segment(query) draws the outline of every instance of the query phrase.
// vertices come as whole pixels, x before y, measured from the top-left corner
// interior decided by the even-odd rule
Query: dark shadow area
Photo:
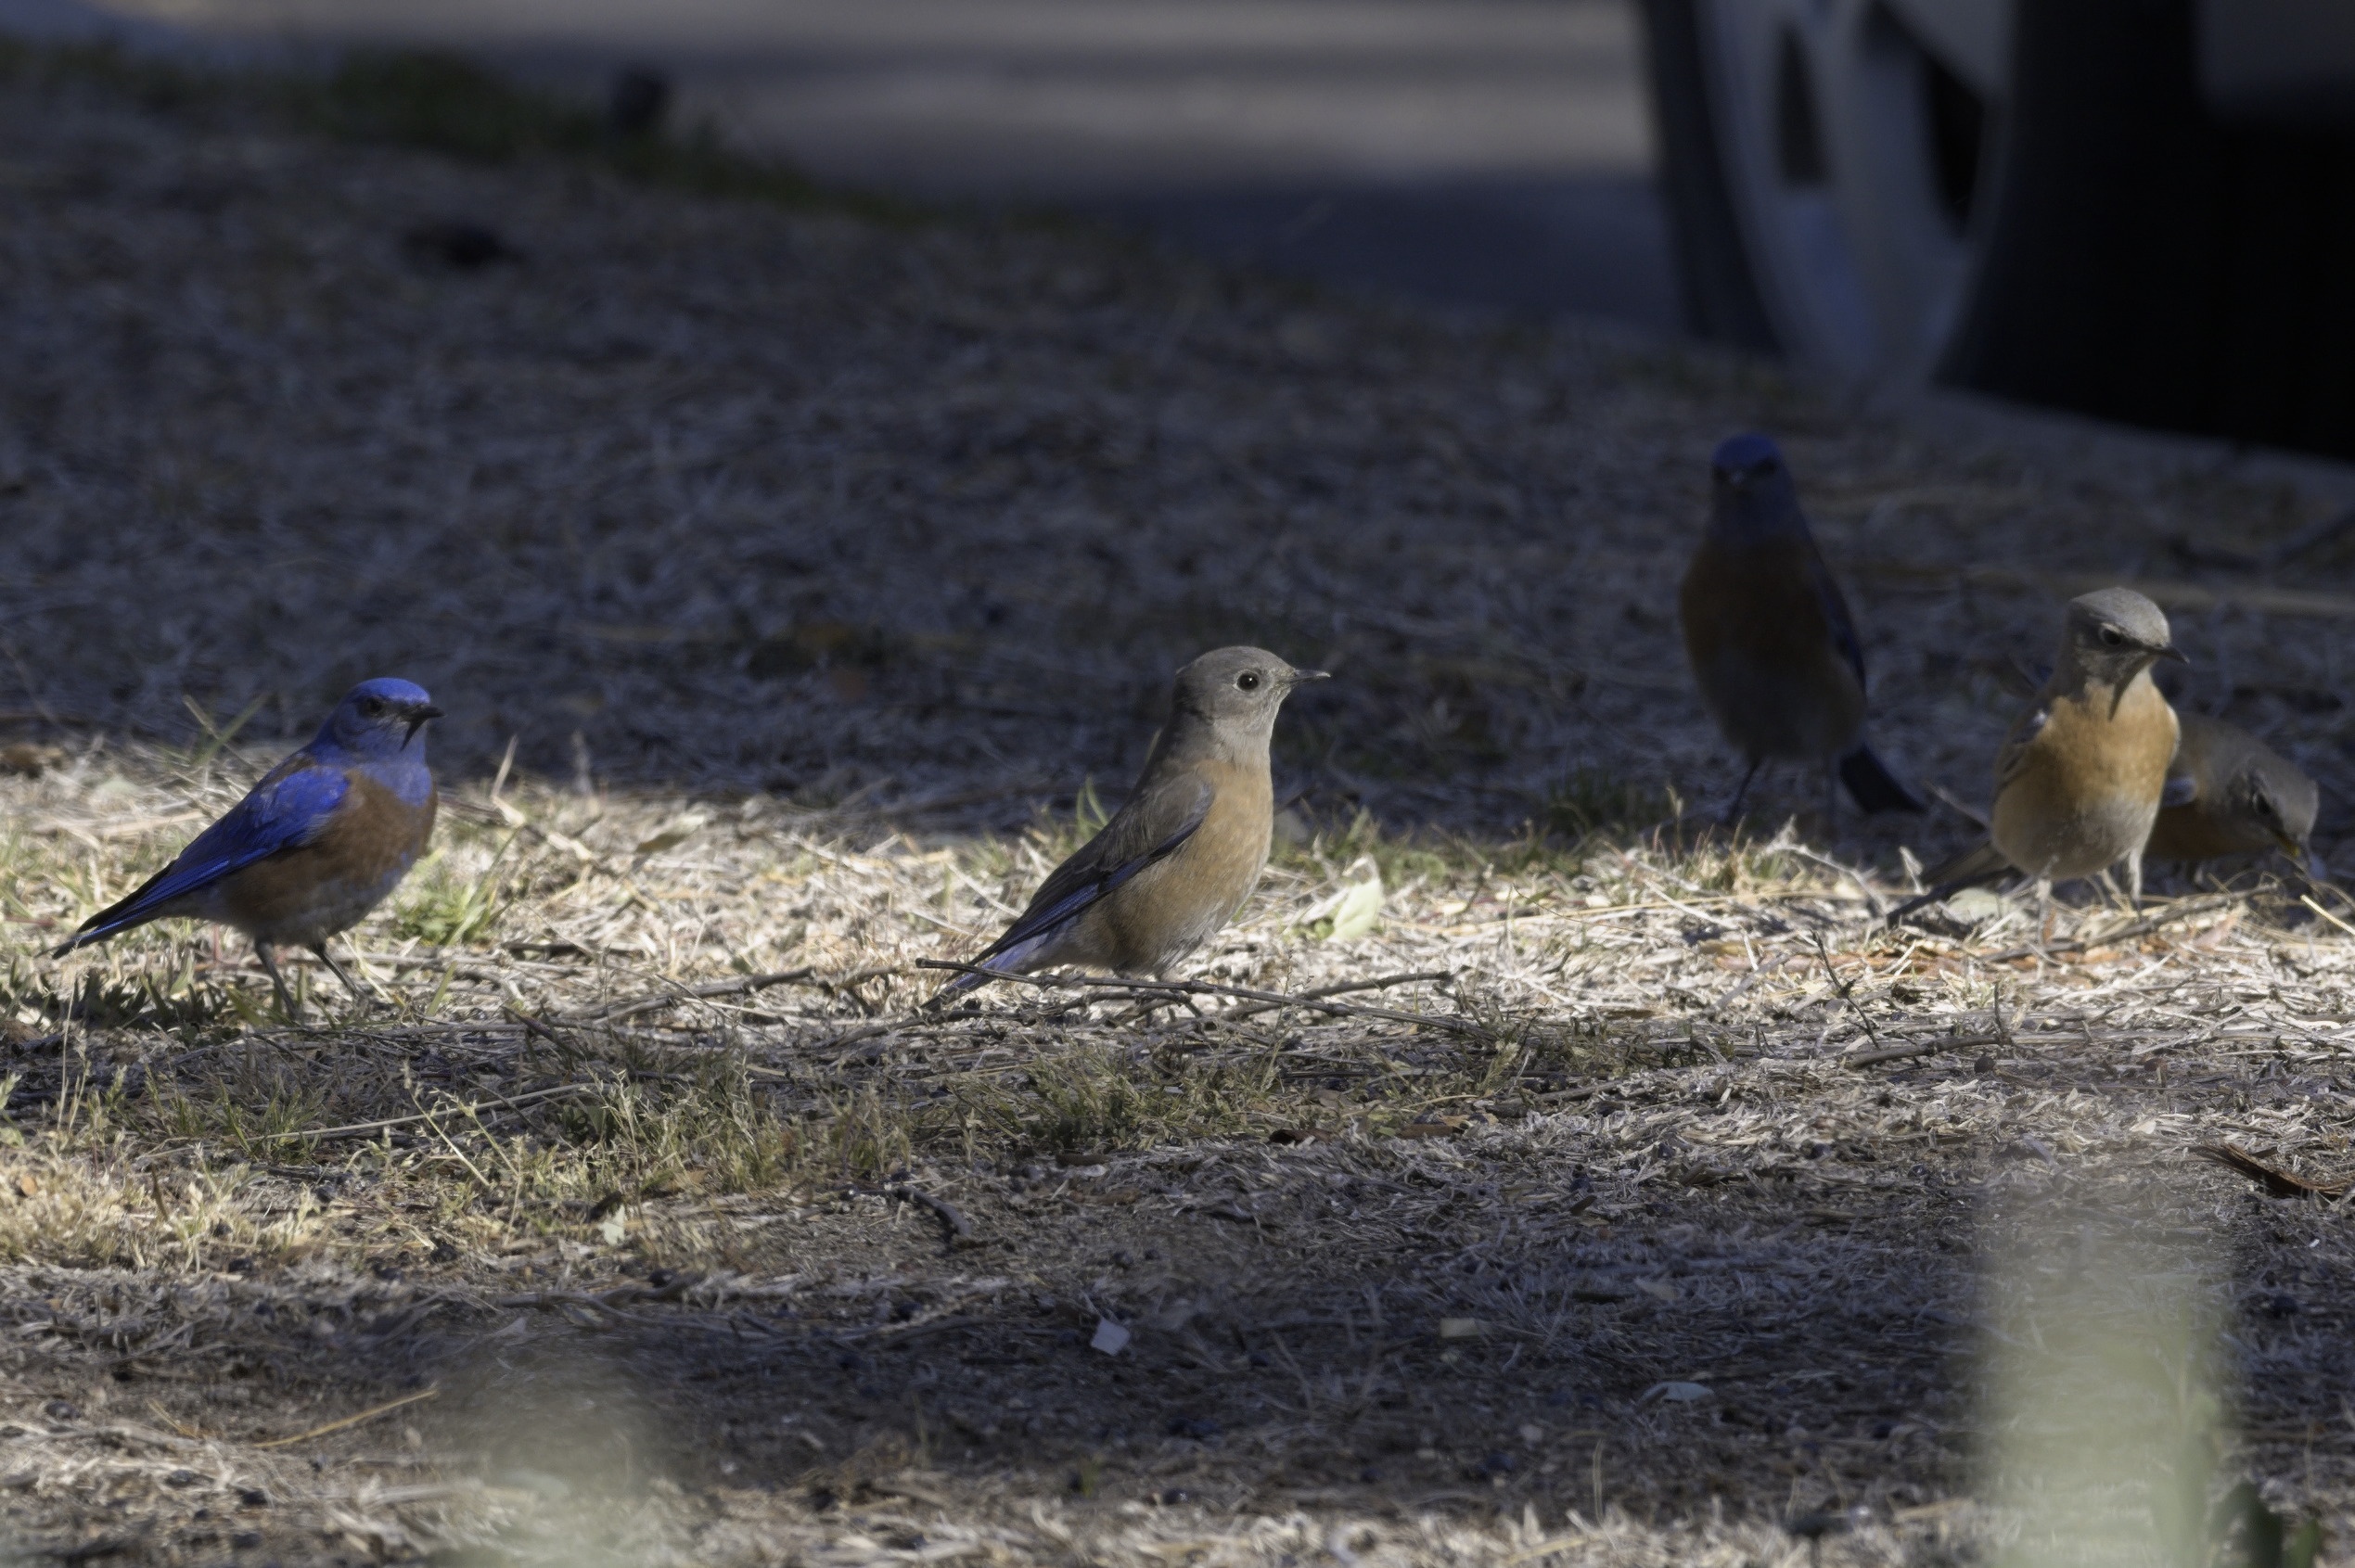
[[[1634,175],[1584,178],[1453,179],[1418,185],[1333,184],[1258,190],[1211,190],[1080,199],[1075,208],[1130,223],[1171,248],[1235,265],[1446,305],[1483,307],[1525,314],[1573,314],[1624,323],[1669,338],[1681,326],[1665,221],[1651,180]]]

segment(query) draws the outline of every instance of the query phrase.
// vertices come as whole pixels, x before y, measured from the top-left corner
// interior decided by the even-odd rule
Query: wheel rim
[[[1914,25],[1885,0],[1700,0],[1697,18],[1722,167],[1754,277],[1779,339],[1794,358],[1849,381],[1917,380],[1927,374],[1953,328],[1971,271],[1973,219],[1981,203],[1992,99],[1984,50],[1968,80],[1923,37],[1951,34],[1955,11],[1982,28],[2009,0],[1905,0]]]

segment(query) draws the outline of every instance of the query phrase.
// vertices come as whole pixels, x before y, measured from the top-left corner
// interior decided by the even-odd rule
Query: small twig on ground
[[[947,1201],[913,1186],[902,1185],[889,1190],[891,1194],[924,1206],[933,1213],[941,1225],[946,1244],[953,1248],[972,1239],[972,1230],[969,1221],[957,1207]]]
[[[1853,980],[1843,982],[1837,974],[1821,934],[1811,934],[1827,975],[1840,998],[1855,1014],[1876,1048],[1881,1044],[1880,1038],[1871,1020],[1852,995]]]
[[[1841,1065],[1857,1068],[2000,1042],[2004,1039],[1996,1033],[1963,1036],[1942,1036],[1908,1044],[1848,1054],[1837,1059]]]
[[[816,980],[814,969],[806,966],[796,970],[750,975],[698,986],[685,986],[650,993],[591,1012],[560,1015],[549,1022],[567,1025],[610,1022],[692,1000],[704,1000],[746,993],[775,986],[813,980],[827,989],[888,972],[894,966],[868,967],[837,978]]]
[[[570,1082],[519,1095],[401,1115],[370,1122],[320,1129],[299,1130],[286,1135],[289,1139],[324,1140],[359,1135],[431,1120],[455,1108],[472,1116],[483,1110],[514,1109],[562,1095],[587,1091],[592,1085]]]
[[[255,1442],[254,1447],[263,1448],[285,1447],[355,1426],[403,1407],[435,1397],[440,1393],[437,1385],[392,1400],[350,1416],[291,1435]]]
[[[566,1043],[546,1024],[510,1003],[502,1003],[502,1009],[513,1021],[521,1026],[530,1033],[561,1048]]]
[[[2197,1144],[2191,1151],[2195,1155],[2227,1166],[2260,1183],[2272,1196],[2338,1197],[2350,1191],[2350,1181],[2314,1181],[2264,1163],[2233,1143]]]
[[[1419,983],[1443,983],[1454,978],[1452,970],[1392,975],[1365,980],[1320,987],[1297,994],[1302,1002],[1319,1001],[1339,995]],[[1229,1020],[1255,1015],[1260,1013],[1273,1010],[1286,1003],[1264,1002],[1231,1009],[1224,1016]]]
[[[1373,1018],[1419,1026],[1433,1026],[1485,1040],[1494,1039],[1492,1032],[1467,1020],[1325,1001],[1199,981],[1160,981],[1096,976],[1066,977],[1010,974],[951,961],[916,960],[916,967],[983,974],[994,980],[1008,981],[1050,988],[1105,988],[1173,997],[1202,995],[1226,996],[1268,1004],[1271,1008],[1303,1007],[1337,1015]]]

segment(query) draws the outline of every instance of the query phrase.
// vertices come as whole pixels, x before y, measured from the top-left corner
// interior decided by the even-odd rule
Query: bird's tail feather
[[[1887,917],[1887,924],[1893,926],[1916,911],[1945,899],[1965,889],[1995,881],[2014,869],[1991,843],[1983,843],[1939,866],[1926,879],[1932,884],[1928,891],[1895,908]]]
[[[1925,803],[1893,774],[1869,746],[1860,745],[1838,759],[1837,769],[1840,779],[1858,807],[1868,814],[1889,810],[1922,812]]]
[[[127,895],[85,920],[70,937],[48,952],[51,959],[61,958],[81,948],[92,945],[159,917],[160,909],[148,904],[148,895],[173,869],[169,864]]]
[[[999,950],[987,951],[975,961],[977,967],[959,975],[944,985],[924,1004],[928,1009],[940,1006],[951,999],[990,982],[996,975],[1026,973],[1043,960],[1044,951],[1065,934],[1066,924],[1058,924]]]
[[[134,917],[102,922],[96,918],[80,929],[70,937],[49,951],[48,957],[54,960],[64,957],[79,949],[101,942],[123,931],[147,923],[152,917],[143,914]]]

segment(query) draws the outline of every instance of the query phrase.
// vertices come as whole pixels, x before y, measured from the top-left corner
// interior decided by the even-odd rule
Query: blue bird
[[[1771,759],[1826,764],[1864,811],[1924,809],[1922,804],[1861,738],[1866,706],[1863,654],[1844,597],[1818,551],[1781,453],[1771,439],[1748,433],[1723,441],[1711,455],[1714,510],[1680,589],[1680,616],[1689,659],[1705,705],[1725,737],[1743,753],[1748,766],[1724,816],[1733,821],[1760,767]]]
[[[160,918],[189,918],[227,925],[249,937],[288,1013],[299,1012],[274,960],[273,948],[297,944],[313,951],[360,1001],[360,988],[326,950],[326,939],[353,926],[390,894],[410,870],[429,839],[439,802],[419,731],[441,712],[422,687],[399,679],[375,679],[352,688],[310,743],[276,765],[235,808],[193,840],[172,862],[125,898],[94,915],[49,956],[58,957]]]

